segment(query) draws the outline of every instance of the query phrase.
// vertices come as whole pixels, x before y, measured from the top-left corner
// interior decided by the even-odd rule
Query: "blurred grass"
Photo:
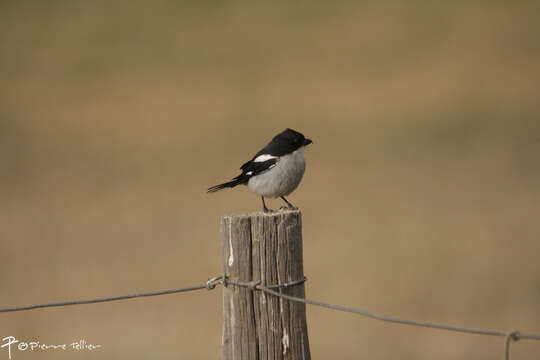
[[[540,49],[539,2],[363,2],[274,2],[270,4],[170,1],[61,2],[1,1],[0,6],[1,73],[0,102],[0,217],[2,306],[102,296],[200,283],[219,271],[218,217],[222,214],[257,210],[260,202],[244,188],[207,197],[205,188],[236,175],[235,168],[285,126],[300,130],[316,142],[308,152],[308,171],[301,187],[290,199],[303,209],[307,293],[310,297],[397,316],[469,326],[540,332],[538,240],[540,126],[538,96]],[[99,353],[16,353],[17,358],[220,358],[221,294],[216,291],[127,302],[2,315],[0,335],[51,343],[85,340],[105,346]],[[310,308],[308,318],[313,357],[370,358],[491,358],[502,355],[502,340],[393,326]],[[539,344],[522,341],[512,347],[512,358],[537,358],[540,352]]]

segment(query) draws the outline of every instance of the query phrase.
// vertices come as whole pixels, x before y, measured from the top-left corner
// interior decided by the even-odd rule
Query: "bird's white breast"
[[[292,153],[281,157],[274,167],[264,172],[249,179],[248,186],[253,192],[259,195],[270,198],[276,198],[282,196],[287,196],[295,190],[299,184],[305,171],[305,166],[304,147],[302,147]]]

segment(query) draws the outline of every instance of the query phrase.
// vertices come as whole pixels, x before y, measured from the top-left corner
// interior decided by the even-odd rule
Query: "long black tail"
[[[238,178],[234,178],[234,179],[228,182],[210,187],[207,191],[207,193],[211,193],[219,191],[226,188],[231,188],[236,186],[242,184],[246,183],[245,179],[240,179],[240,175]]]

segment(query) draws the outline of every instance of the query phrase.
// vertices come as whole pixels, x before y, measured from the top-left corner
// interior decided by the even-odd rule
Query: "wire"
[[[217,276],[210,279],[205,284],[180,288],[141,293],[91,299],[47,303],[25,306],[18,306],[6,308],[0,308],[0,313],[30,310],[44,308],[67,306],[97,303],[163,295],[187,292],[205,289],[212,290],[219,284],[225,287],[229,285],[244,287],[254,291],[260,291],[283,299],[316,306],[338,311],[351,313],[386,322],[430,328],[472,334],[505,337],[505,360],[509,359],[511,341],[517,341],[521,339],[540,340],[540,335],[522,333],[516,330],[510,332],[484,329],[459,327],[440,323],[410,320],[385,316],[370,312],[361,309],[332,304],[305,298],[301,298],[285,294],[275,290],[283,289],[302,284],[308,279],[305,278],[281,284],[263,286],[260,281],[242,282],[234,281],[229,279],[225,276]]]
[[[216,277],[209,280],[203,285],[172,289],[149,292],[107,297],[85,300],[79,300],[58,302],[24,306],[18,306],[6,308],[0,308],[0,312],[9,312],[31,310],[35,309],[66,306],[88,304],[106,302],[130,299],[142,297],[156,296],[186,292],[204,289],[212,290],[217,282],[221,280],[221,275],[220,277]]]
[[[385,316],[359,309],[332,304],[305,298],[301,298],[281,293],[271,289],[267,286],[263,286],[252,282],[244,283],[227,280],[228,284],[255,289],[282,298],[289,300],[339,311],[352,313],[382,321],[431,328],[472,334],[496,336],[506,337],[510,336],[510,339],[515,340],[523,339],[540,340],[540,335],[529,334],[521,333],[517,331],[508,332],[502,331],[460,327],[445,324],[430,322],[419,321],[403,319]]]
[[[515,330],[513,330],[507,334],[505,341],[505,360],[509,360],[510,356],[510,344],[513,339],[513,341],[517,341],[520,339],[520,335],[519,331]]]

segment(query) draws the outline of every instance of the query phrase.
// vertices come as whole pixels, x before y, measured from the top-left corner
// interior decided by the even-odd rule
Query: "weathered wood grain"
[[[291,359],[310,359],[310,354],[304,304],[286,300],[258,291],[232,285],[228,285],[223,292],[223,360],[232,360],[256,359],[260,360]],[[302,231],[301,212],[287,210],[268,214],[260,213],[227,216],[221,217],[221,235],[224,272],[230,280],[243,282],[258,281],[267,286],[286,283],[303,278]],[[301,297],[305,296],[304,283],[279,290],[286,294]]]

